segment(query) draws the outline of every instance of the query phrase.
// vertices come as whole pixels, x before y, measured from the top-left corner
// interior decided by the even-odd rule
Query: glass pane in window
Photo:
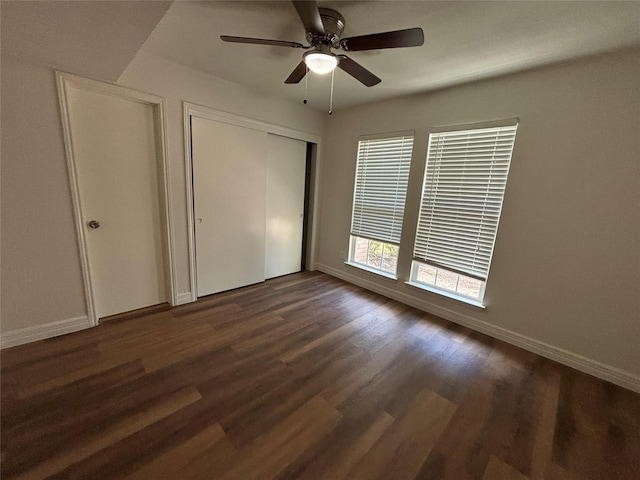
[[[367,256],[369,240],[358,237],[354,237],[355,239],[355,245],[354,252],[353,261],[361,264],[366,265],[367,261]]]
[[[435,285],[449,290],[456,291],[456,287],[458,278],[458,274],[449,271],[438,269]]]
[[[395,274],[397,269],[398,253],[398,247],[394,245],[384,244],[384,253],[382,263],[382,270],[390,273]]]
[[[369,243],[369,249],[368,254],[367,265],[381,270],[382,265],[382,261],[383,245],[381,242],[370,240]]]
[[[425,283],[433,285],[435,284],[436,276],[437,269],[429,265],[419,264],[417,274],[416,281]]]
[[[479,298],[482,283],[480,280],[474,279],[468,277],[460,276],[458,287],[458,292],[465,295],[475,298]]]

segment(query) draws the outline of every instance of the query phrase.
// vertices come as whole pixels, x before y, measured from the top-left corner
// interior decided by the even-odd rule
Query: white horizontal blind
[[[430,134],[422,197],[414,251],[414,259],[483,280],[487,278],[495,241],[517,128],[517,125]]]
[[[351,231],[353,235],[394,244],[400,243],[405,201],[413,144],[413,135],[404,135],[396,137],[365,140],[359,141],[354,193],[353,211]]]

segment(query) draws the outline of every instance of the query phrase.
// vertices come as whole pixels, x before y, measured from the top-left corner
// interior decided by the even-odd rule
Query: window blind
[[[413,134],[387,138],[363,140],[359,141],[355,181],[351,233],[353,235],[398,245],[400,241],[408,179],[413,145]]]
[[[430,134],[422,197],[414,251],[414,259],[483,280],[487,278],[497,231],[517,127],[517,125]]]

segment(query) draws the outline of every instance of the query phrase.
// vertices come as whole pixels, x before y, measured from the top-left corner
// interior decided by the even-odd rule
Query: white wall
[[[3,333],[84,316],[86,312],[81,272],[58,105],[54,72],[49,68],[11,62],[3,60],[1,75],[1,119],[2,131],[1,154],[1,215],[2,219],[1,242],[2,267],[1,272],[2,294],[0,327]]]
[[[63,141],[54,72],[50,67],[11,62],[3,59],[1,85],[2,110],[1,179],[2,228],[1,232],[2,278],[1,330],[4,345],[50,336],[50,332],[62,333],[89,324],[70,320],[87,317]],[[326,115],[286,101],[260,95],[245,88],[157,58],[139,54],[125,71],[118,82],[123,85],[167,97],[169,158],[173,196],[172,213],[176,235],[176,258],[179,293],[189,291],[184,160],[182,100],[319,135],[324,135]]]
[[[596,373],[600,369],[620,383],[640,388],[640,125],[640,50],[630,50],[426,94],[364,106],[335,113],[330,121],[324,156],[319,254],[321,269],[444,315]],[[496,246],[485,297],[487,308],[483,310],[404,285],[408,277],[429,131],[430,127],[478,122],[516,117],[520,120]],[[394,282],[343,264],[340,256],[348,247],[355,164],[359,135],[412,129],[416,130],[415,144],[400,254],[399,281]]]

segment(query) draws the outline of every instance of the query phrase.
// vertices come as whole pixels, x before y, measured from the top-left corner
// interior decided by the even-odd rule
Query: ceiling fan
[[[303,59],[284,82],[288,84],[299,83],[305,76],[308,69],[319,74],[331,73],[337,66],[368,87],[381,83],[381,79],[353,60],[345,55],[332,53],[332,49],[340,49],[348,52],[405,47],[423,46],[424,42],[424,35],[421,28],[414,28],[359,36],[347,38],[340,38],[345,26],[345,19],[339,12],[328,8],[318,8],[316,1],[292,0],[306,32],[306,38],[310,45],[306,46],[296,42],[255,38],[221,35],[221,39],[226,42],[279,46],[309,50],[303,54]]]

